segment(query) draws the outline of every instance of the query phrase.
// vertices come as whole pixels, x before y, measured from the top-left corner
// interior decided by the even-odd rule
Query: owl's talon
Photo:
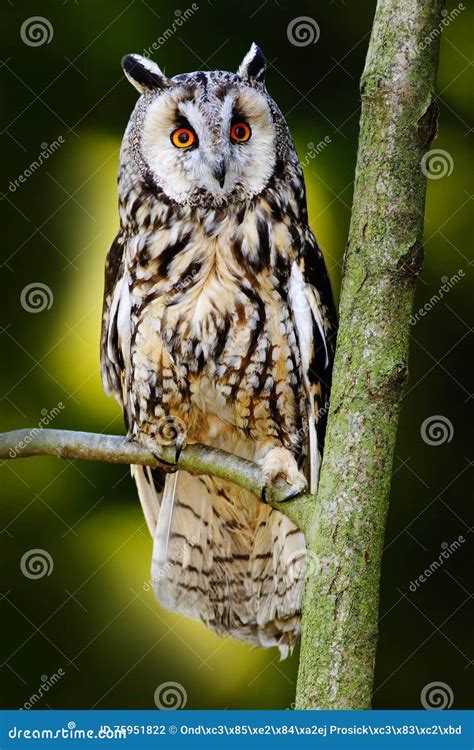
[[[302,490],[297,489],[299,490],[293,491],[295,490],[290,490],[289,494],[283,497],[278,497],[278,502],[285,503],[290,501],[302,494]]]
[[[264,484],[261,494],[263,502],[267,501],[268,492],[274,480],[278,478],[282,478],[290,485],[288,495],[283,497],[282,502],[288,501],[300,494],[306,489],[308,484],[306,478],[299,470],[295,459],[291,452],[284,448],[280,447],[272,447],[258,462],[262,468],[262,473]]]
[[[186,444],[185,436],[178,436],[173,446],[170,446],[170,448],[174,448],[174,463],[177,464],[184,448]]]
[[[172,466],[174,467],[177,462],[177,457],[175,461],[168,461],[164,459],[164,458],[154,451],[150,451],[155,459],[160,463],[167,466]]]
[[[186,435],[184,434],[179,434],[176,439],[175,446],[175,462],[177,463],[184,448],[186,444]]]
[[[300,489],[295,490],[294,488],[290,488],[288,494],[281,496],[281,484],[279,490],[277,501],[280,503],[285,503],[290,501],[302,494],[302,490]],[[261,501],[265,503],[269,502],[272,493],[268,491],[272,488],[268,485],[265,485],[261,491]]]

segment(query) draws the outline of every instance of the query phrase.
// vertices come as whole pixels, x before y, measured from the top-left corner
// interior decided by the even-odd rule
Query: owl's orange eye
[[[175,147],[180,148],[187,148],[191,146],[196,142],[197,138],[195,134],[191,129],[185,128],[178,128],[172,132],[170,137],[172,142]]]
[[[248,141],[251,136],[251,131],[250,127],[247,123],[243,122],[239,122],[232,125],[230,133],[231,138],[233,141],[242,143]]]

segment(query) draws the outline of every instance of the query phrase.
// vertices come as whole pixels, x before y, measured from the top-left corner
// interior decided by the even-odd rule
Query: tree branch
[[[0,459],[14,459],[38,456],[53,456],[65,459],[77,459],[110,463],[147,465],[153,467],[159,467],[166,471],[185,470],[193,474],[214,476],[230,481],[260,497],[264,486],[260,469],[255,463],[221,450],[203,445],[195,444],[186,446],[181,453],[178,462],[174,463],[175,450],[173,445],[161,445],[159,453],[165,463],[161,462],[145,448],[125,437],[66,430],[43,429],[37,428],[18,430],[0,434]],[[298,525],[302,524],[306,508],[315,498],[310,495],[302,495],[290,503],[281,501],[288,493],[288,484],[283,481],[275,481],[266,493],[266,502],[285,513]]]
[[[296,702],[298,709],[370,709],[377,635],[379,580],[395,438],[403,386],[407,376],[409,328],[416,278],[422,263],[422,235],[426,179],[421,168],[422,155],[436,133],[437,110],[433,95],[438,62],[439,34],[442,0],[378,0],[365,69],[361,79],[362,112],[353,204],[340,304],[340,321],[325,454],[316,505],[304,525],[308,550],[308,568],[303,605],[302,640]]]

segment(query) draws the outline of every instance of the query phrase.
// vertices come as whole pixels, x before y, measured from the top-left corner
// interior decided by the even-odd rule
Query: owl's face
[[[259,49],[254,44],[236,74],[218,71],[183,74],[167,80],[156,64],[136,55],[129,55],[122,61],[128,79],[144,94],[136,110],[140,113],[140,127],[136,127],[141,159],[157,184],[169,198],[181,204],[212,206],[219,206],[249,198],[262,192],[274,171],[276,160],[276,128],[270,98],[263,87],[264,59]]]

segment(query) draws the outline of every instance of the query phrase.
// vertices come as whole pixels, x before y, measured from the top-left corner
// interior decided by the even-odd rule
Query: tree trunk
[[[406,377],[410,319],[417,276],[422,267],[422,236],[426,178],[422,168],[422,156],[436,133],[437,109],[433,96],[438,61],[441,0],[378,0],[365,68],[361,80],[362,115],[350,233],[345,256],[340,308],[340,327],[337,345],[325,457],[316,501],[304,524],[308,550],[308,565],[303,607],[303,630],[296,700],[297,709],[370,709],[377,635],[379,580],[393,456],[400,402]]]

